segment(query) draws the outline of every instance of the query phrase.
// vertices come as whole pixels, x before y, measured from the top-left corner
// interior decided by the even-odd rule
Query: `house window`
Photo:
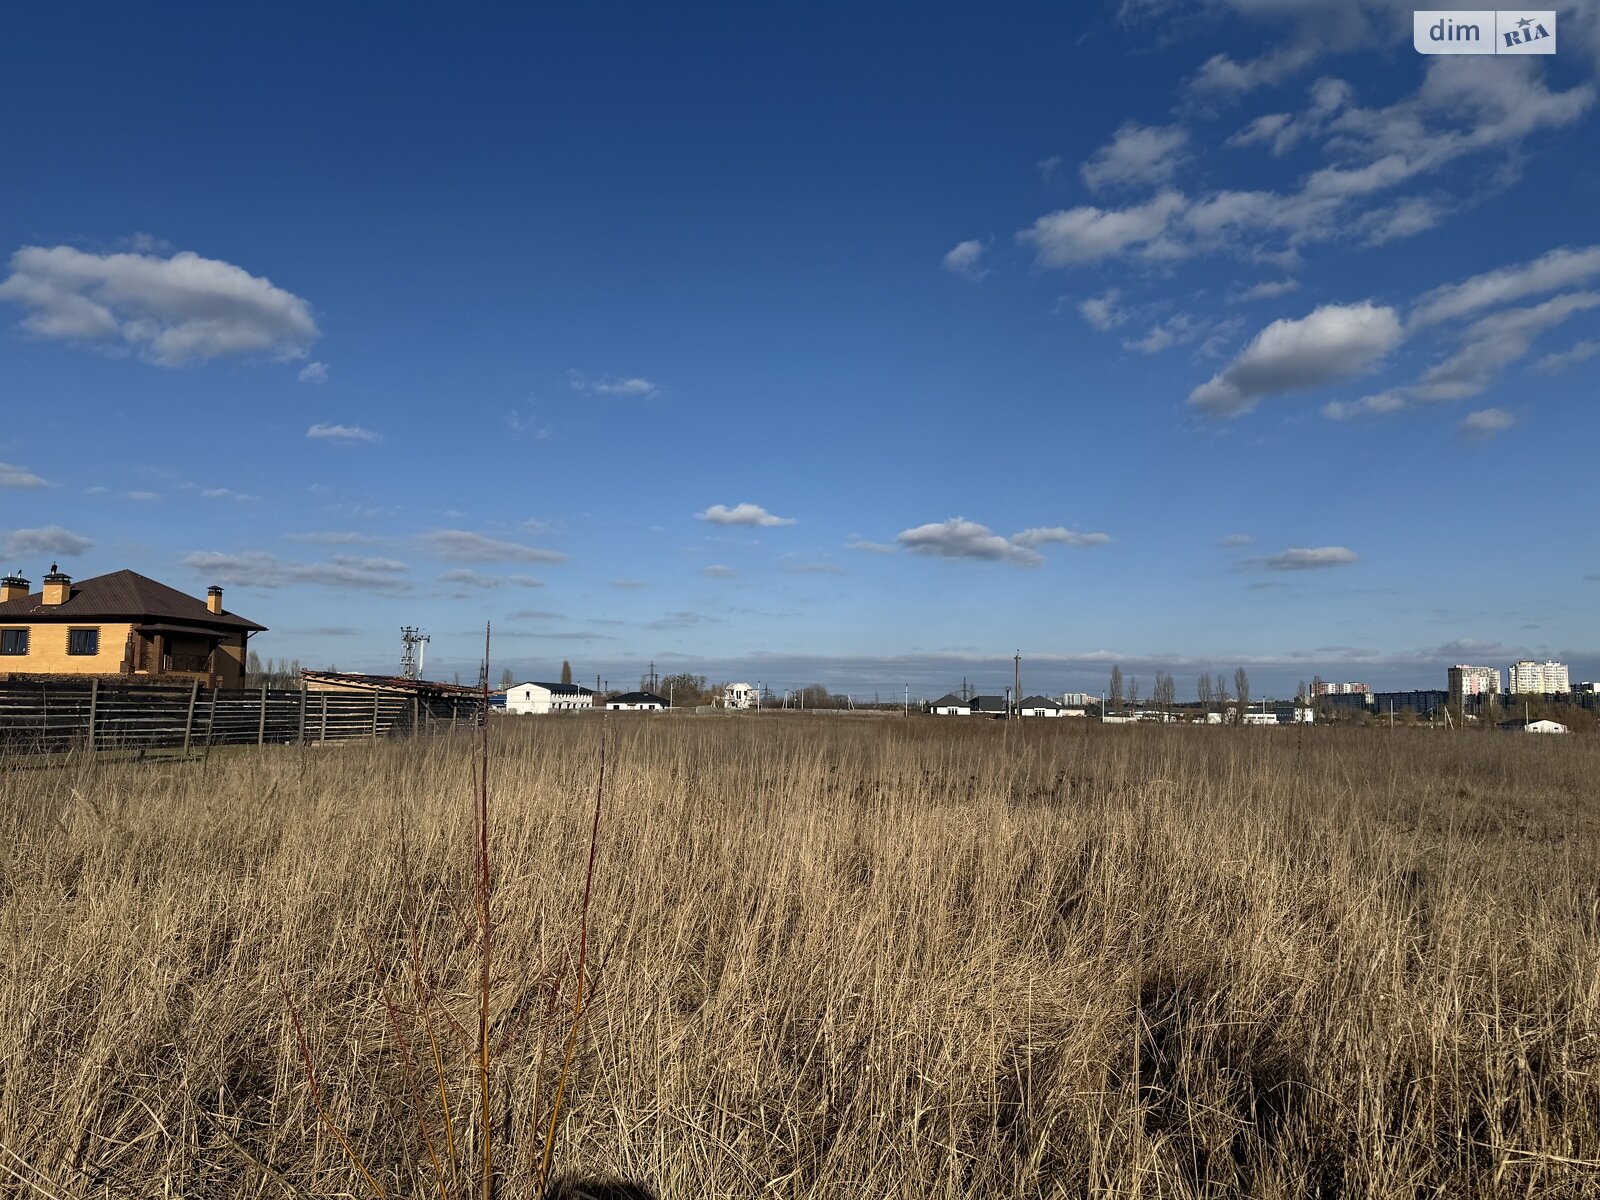
[[[98,628],[85,628],[69,630],[68,654],[76,656],[93,656],[99,653],[99,636],[100,632]]]
[[[9,656],[19,656],[26,655],[28,650],[29,629],[0,629],[0,655]]]

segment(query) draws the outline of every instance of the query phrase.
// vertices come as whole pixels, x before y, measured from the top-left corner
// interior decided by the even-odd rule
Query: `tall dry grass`
[[[1379,731],[1119,728],[773,717],[528,719],[501,724],[494,771],[493,1133],[498,1195],[528,1197],[546,1131],[531,1124],[557,1081],[567,1017],[550,1020],[550,982],[571,963],[601,736],[612,736],[591,923],[597,990],[580,1035],[554,1157],[570,1177],[631,1179],[661,1197],[1294,1196],[1597,1196],[1600,1183],[1600,742]],[[437,1194],[373,964],[404,964],[420,936],[441,1001],[475,1038],[472,739],[214,755],[209,763],[2,765],[0,787],[0,1182],[48,1196],[370,1195],[315,1109],[280,986],[294,995],[328,1114],[390,1196]],[[482,1145],[475,1064],[451,1047],[444,1074],[468,1163]]]

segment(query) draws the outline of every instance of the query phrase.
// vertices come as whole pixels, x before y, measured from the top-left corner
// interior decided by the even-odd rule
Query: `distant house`
[[[730,683],[723,688],[723,704],[726,709],[749,709],[758,707],[758,697],[757,690],[747,683]]]
[[[971,714],[1000,718],[1008,716],[1009,702],[1005,696],[973,696],[969,703]]]
[[[505,709],[508,714],[537,715],[593,708],[594,704],[594,691],[578,685],[546,682],[524,682],[506,689]]]
[[[1066,712],[1064,706],[1045,696],[1036,695],[1027,697],[1021,702],[1021,716],[1026,717],[1053,717],[1058,718],[1064,716]]]
[[[1497,729],[1508,732],[1543,733],[1563,734],[1569,732],[1568,727],[1561,723],[1546,719],[1532,720],[1522,720],[1518,719],[1497,723]]]
[[[605,703],[606,709],[616,711],[661,711],[669,708],[669,701],[652,693],[640,691],[626,693],[609,699]]]
[[[0,675],[126,676],[199,680],[213,687],[241,687],[249,636],[266,628],[222,608],[222,588],[213,585],[203,601],[128,569],[76,582],[52,564],[39,593],[31,593],[29,580],[14,574],[0,578]]]
[[[931,707],[932,714],[941,716],[954,715],[970,715],[972,710],[968,702],[953,693],[949,693],[932,702]]]

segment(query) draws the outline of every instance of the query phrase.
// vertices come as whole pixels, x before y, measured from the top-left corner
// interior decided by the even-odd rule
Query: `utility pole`
[[[762,693],[763,691],[763,682],[758,679],[758,682],[756,696],[756,706],[758,712],[761,708]]]
[[[1014,657],[1016,710],[1015,714],[1019,719],[1021,715],[1022,692],[1020,686],[1020,649]]]
[[[905,715],[909,717],[909,682],[905,686]]]

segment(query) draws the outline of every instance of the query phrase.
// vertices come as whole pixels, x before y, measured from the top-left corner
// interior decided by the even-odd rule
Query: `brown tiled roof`
[[[60,605],[44,605],[42,591],[0,604],[0,623],[49,621],[82,622],[122,619],[147,621],[153,618],[219,628],[261,631],[267,628],[231,613],[210,613],[205,601],[189,595],[128,569],[72,583],[70,597]]]

